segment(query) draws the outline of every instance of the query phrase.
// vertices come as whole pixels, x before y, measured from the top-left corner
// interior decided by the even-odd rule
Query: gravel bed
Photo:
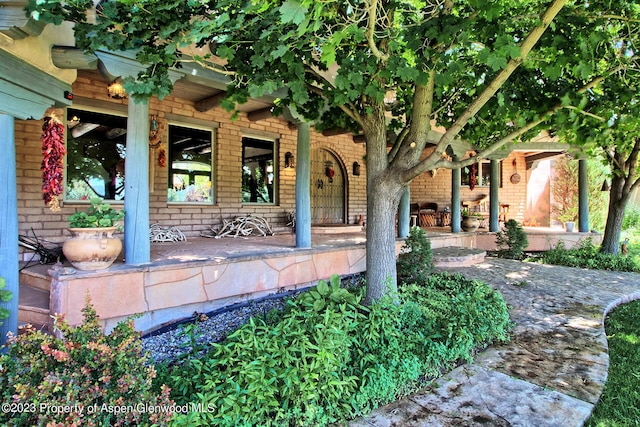
[[[186,324],[197,322],[196,341],[198,345],[208,347],[212,344],[223,340],[231,333],[246,323],[253,317],[263,317],[273,309],[282,310],[286,305],[286,299],[298,293],[278,294],[270,297],[228,307],[209,313],[206,317],[200,316],[200,320],[194,315],[193,320],[161,329],[142,338],[143,352],[148,353],[152,363],[177,360],[182,354],[190,352],[191,348],[189,335],[183,330]]]
[[[190,336],[183,330],[186,324],[197,322],[196,341],[197,345],[207,348],[213,343],[221,342],[230,334],[246,323],[253,317],[263,317],[273,309],[281,310],[285,308],[287,299],[294,298],[307,290],[299,290],[275,294],[262,298],[222,308],[211,313],[207,313],[206,320],[203,318],[199,320],[195,314],[193,320],[163,328],[142,338],[143,352],[148,353],[151,363],[170,362],[191,351]],[[353,274],[342,278],[342,286],[362,286],[364,274]]]

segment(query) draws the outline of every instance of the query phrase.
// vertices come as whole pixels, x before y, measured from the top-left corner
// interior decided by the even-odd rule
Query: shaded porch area
[[[20,321],[46,325],[50,322],[50,313],[64,313],[71,324],[80,324],[86,298],[89,294],[106,330],[110,330],[120,321],[129,316],[139,314],[135,324],[140,331],[147,332],[172,322],[192,316],[194,312],[206,313],[231,304],[242,302],[280,292],[306,288],[334,274],[346,275],[362,273],[366,270],[365,231],[356,231],[352,227],[312,234],[312,249],[297,249],[295,243],[295,235],[291,233],[263,237],[255,236],[232,238],[190,238],[185,242],[151,243],[151,263],[142,265],[128,265],[119,260],[110,269],[99,271],[77,271],[68,264],[57,266],[36,264],[23,270],[20,275]],[[426,231],[433,249],[454,247],[495,250],[495,233],[480,230],[472,233],[452,233],[448,227],[427,227]],[[590,235],[597,244],[601,235],[586,233],[567,233],[562,230],[525,227],[530,243],[528,250],[536,251],[549,249],[562,239],[568,248]],[[400,250],[405,241],[399,238],[396,242],[396,253]]]

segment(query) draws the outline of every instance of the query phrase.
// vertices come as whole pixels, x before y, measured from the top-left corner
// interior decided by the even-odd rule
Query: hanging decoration
[[[161,139],[162,133],[161,131],[162,127],[162,121],[155,114],[150,116],[149,131],[149,189],[150,193],[154,193],[155,181],[155,166],[157,161],[159,167],[166,167],[166,153]],[[156,150],[158,150],[158,154],[156,158]]]
[[[328,178],[328,182],[331,183],[333,182],[333,176],[334,178],[336,172],[335,171],[333,164],[333,162],[329,161],[325,161],[325,174]]]
[[[514,171],[510,178],[510,182],[513,184],[517,184],[520,182],[521,178],[517,171],[517,165],[516,158],[515,160],[514,158],[512,163]]]
[[[159,120],[156,115],[151,115],[150,122],[149,141],[149,145],[151,149],[155,149],[159,147],[161,143],[161,133],[159,130]]]
[[[470,190],[474,190],[475,187],[477,183],[477,176],[476,178],[477,170],[477,163],[475,163],[471,165],[471,170],[469,178],[469,186]]]
[[[163,168],[166,167],[167,161],[166,151],[164,148],[160,148],[158,155],[158,165]]]
[[[59,201],[58,196],[63,193],[63,160],[66,150],[64,143],[64,127],[54,114],[44,119],[43,130],[41,137],[42,141],[42,149],[43,159],[41,165],[43,183],[42,187],[44,202],[50,207],[51,211],[56,212],[60,211]]]

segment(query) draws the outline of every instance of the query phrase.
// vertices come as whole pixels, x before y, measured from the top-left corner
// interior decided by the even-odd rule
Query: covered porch
[[[50,326],[50,314],[63,312],[71,324],[80,324],[86,299],[89,295],[106,330],[110,330],[120,321],[132,315],[141,315],[136,320],[136,327],[145,333],[182,319],[192,317],[194,313],[207,313],[222,307],[274,294],[313,286],[321,279],[328,279],[333,273],[345,276],[365,272],[365,232],[350,226],[342,232],[322,230],[312,234],[312,248],[296,248],[294,233],[236,238],[190,238],[185,242],[151,243],[151,262],[141,265],[130,265],[119,259],[110,269],[99,271],[77,271],[68,263],[56,266],[35,264],[23,269],[20,274],[20,300],[19,321]],[[490,251],[495,249],[495,232],[451,233],[450,227],[427,227],[426,231],[433,249],[457,247]],[[568,248],[589,236],[597,243],[602,235],[587,233],[568,233],[563,230],[537,227],[526,227],[530,251],[547,250],[562,240]],[[400,250],[405,241],[399,238],[396,242],[396,253]]]

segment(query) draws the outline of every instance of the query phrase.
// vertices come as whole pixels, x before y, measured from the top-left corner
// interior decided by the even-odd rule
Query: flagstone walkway
[[[445,269],[490,283],[504,295],[515,324],[511,341],[505,344],[492,346],[478,355],[473,363],[462,365],[438,380],[430,387],[414,395],[378,409],[368,416],[351,422],[349,427],[432,426],[556,426],[560,427],[583,426],[602,392],[607,376],[609,361],[603,322],[604,316],[617,305],[640,298],[640,274],[598,271],[518,262],[487,257],[485,262],[467,267]]]

